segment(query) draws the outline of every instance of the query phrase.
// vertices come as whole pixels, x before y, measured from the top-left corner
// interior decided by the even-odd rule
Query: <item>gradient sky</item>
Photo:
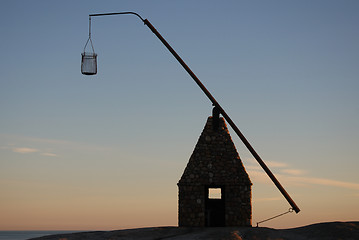
[[[81,53],[88,36],[88,13],[135,11],[152,23],[193,70],[231,117],[302,210],[299,214],[293,213],[260,225],[279,228],[295,227],[325,221],[342,221],[359,220],[359,11],[359,2],[354,0],[248,1],[176,1],[154,0],[88,1],[2,0],[0,10],[0,114],[0,230],[50,229],[57,230],[100,230],[169,225],[177,225],[177,183],[187,163],[211,110],[211,104],[194,82],[147,27],[135,16],[114,16],[93,18],[92,38],[98,57],[98,75],[89,77],[80,74]],[[235,134],[229,131],[253,183],[253,226],[257,222],[288,210],[289,205],[243,145]]]

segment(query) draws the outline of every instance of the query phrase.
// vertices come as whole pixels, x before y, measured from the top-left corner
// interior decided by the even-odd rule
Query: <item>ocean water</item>
[[[66,233],[72,233],[77,231],[0,231],[0,240],[26,240],[32,238],[39,237],[47,235],[59,234]]]

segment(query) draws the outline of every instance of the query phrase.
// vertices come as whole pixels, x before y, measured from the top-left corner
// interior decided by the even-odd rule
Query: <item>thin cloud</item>
[[[261,166],[257,165],[259,166],[250,165],[249,166],[245,166],[246,170],[262,170]]]
[[[30,154],[37,153],[43,156],[52,157],[57,157],[57,154],[54,153],[41,151],[41,150],[36,148],[22,147],[16,147],[12,148],[6,147],[1,147],[1,149],[10,150],[13,152],[23,154]]]
[[[57,157],[57,154],[51,153],[41,153],[42,156]]]
[[[262,169],[262,171],[254,170],[247,170],[248,173],[251,180],[258,183],[270,183],[271,181],[269,177],[267,175]]]
[[[17,153],[26,154],[32,153],[39,152],[39,150],[34,148],[31,148],[24,147],[20,148],[13,148],[12,151]]]
[[[329,186],[345,188],[359,190],[359,184],[357,183],[347,182],[334,180],[330,179],[303,177],[288,177],[289,182],[290,181],[302,183],[313,184]]]
[[[265,164],[272,170],[276,170],[276,169],[285,174],[287,174],[297,176],[304,175],[307,171],[299,169],[293,169],[288,167],[290,166],[286,163],[274,161],[266,161]],[[246,160],[251,164],[247,166],[246,165],[246,169],[251,170],[262,170],[262,168],[257,162],[254,158],[250,158]]]
[[[76,142],[60,140],[55,139],[37,138],[23,136],[2,134],[0,132],[0,138],[2,146],[0,146],[0,150],[5,150],[20,154],[36,154],[40,156],[49,157],[59,157],[58,153],[54,153],[54,151],[59,152],[67,152],[71,151],[75,149],[82,152],[106,152],[114,150],[112,147],[108,147],[80,142]],[[34,147],[26,147],[28,146],[36,146]]]
[[[277,168],[284,168],[288,166],[286,163],[279,162],[273,161],[268,161],[267,164],[268,167]]]
[[[329,179],[321,178],[317,178],[302,176],[294,176],[282,174],[276,174],[277,178],[282,182],[294,184],[299,185],[314,185],[312,184],[319,185],[335,187],[351,189],[355,190],[359,190],[359,183],[348,182]],[[264,183],[268,184],[272,182],[271,181],[264,171],[260,171],[250,170],[248,172],[251,179],[256,182]]]
[[[298,175],[303,175],[307,172],[306,171],[298,169],[282,169],[281,172],[291,175],[300,176]]]
[[[25,145],[29,143],[29,145],[37,145],[42,144],[40,145],[52,146],[49,148],[68,148],[72,149],[75,148],[79,150],[86,151],[102,151],[106,152],[112,149],[111,147],[104,146],[88,143],[82,142],[78,142],[63,140],[54,139],[38,138],[22,136],[2,134],[0,132],[0,138],[7,140],[9,142],[13,142],[18,143],[15,145],[19,145],[21,144]]]
[[[286,163],[274,161],[265,161],[265,163],[268,167],[273,168],[284,168],[288,167],[288,164]],[[258,163],[254,158],[249,158],[245,160],[249,163],[252,164],[246,167],[250,168],[254,168],[254,166],[257,166],[261,168]]]

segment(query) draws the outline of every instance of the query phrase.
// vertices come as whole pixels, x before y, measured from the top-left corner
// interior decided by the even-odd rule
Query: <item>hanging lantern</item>
[[[84,52],[80,55],[82,55],[81,69],[81,73],[85,75],[93,75],[97,74],[97,54],[93,52],[93,53]]]
[[[82,54],[81,67],[81,73],[85,75],[93,75],[97,74],[97,55],[94,50],[93,44],[91,38],[91,16],[89,19],[89,37],[86,43]],[[90,42],[92,52],[86,52],[86,48],[89,42]]]

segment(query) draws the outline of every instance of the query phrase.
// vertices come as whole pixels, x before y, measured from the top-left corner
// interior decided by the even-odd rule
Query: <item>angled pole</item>
[[[114,13],[92,14],[88,16],[103,16],[110,15],[131,14],[135,15],[140,18],[143,22],[158,38],[172,54],[197,84],[212,103],[217,108],[228,123],[236,133],[241,140],[254,157],[276,186],[288,202],[296,213],[300,212],[300,209],[284,188],[277,179],[258,154],[251,145],[236,125],[212,95],[206,88],[199,79],[182,59],[170,45],[161,35],[147,19],[143,19],[140,15],[134,12],[122,12],[118,13]]]

